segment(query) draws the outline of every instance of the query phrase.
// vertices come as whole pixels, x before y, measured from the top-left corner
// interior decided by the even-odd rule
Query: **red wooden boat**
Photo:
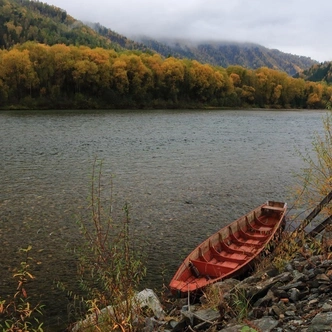
[[[194,249],[183,262],[175,274],[170,283],[170,289],[173,294],[184,296],[189,292],[193,292],[201,289],[213,283],[229,278],[238,276],[247,270],[262,252],[269,242],[274,242],[279,235],[283,225],[287,208],[287,204],[283,202],[268,201],[220,230],[211,236]]]

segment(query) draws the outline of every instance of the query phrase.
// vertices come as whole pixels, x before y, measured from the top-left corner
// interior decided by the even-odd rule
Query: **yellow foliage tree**
[[[111,67],[111,87],[123,95],[124,94],[129,91],[129,81],[127,75],[127,66],[125,61],[121,59],[115,59]]]
[[[1,58],[1,62],[0,77],[4,83],[8,88],[9,97],[12,97],[19,100],[27,94],[25,92],[26,90],[30,95],[32,90],[38,83],[38,78],[29,57],[29,50],[20,51],[15,48],[7,52],[3,53]]]
[[[180,86],[183,84],[184,80],[185,71],[185,67],[182,62],[172,57],[170,57],[163,62],[161,66],[161,85],[164,91],[165,97],[170,99],[176,103],[178,99],[178,94],[180,90]]]

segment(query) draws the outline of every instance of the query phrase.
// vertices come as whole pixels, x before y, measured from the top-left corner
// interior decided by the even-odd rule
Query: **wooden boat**
[[[269,243],[273,244],[277,239],[284,224],[285,215],[287,208],[287,204],[283,202],[268,201],[220,230],[211,236],[194,249],[183,262],[175,274],[170,283],[170,289],[174,295],[184,296],[190,292],[194,292],[203,288],[213,283],[229,278],[238,276],[246,271],[253,264],[255,259],[262,253]]]

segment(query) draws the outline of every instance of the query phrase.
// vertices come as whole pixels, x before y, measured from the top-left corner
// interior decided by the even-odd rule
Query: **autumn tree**
[[[181,61],[174,58],[170,57],[163,62],[161,66],[161,89],[165,100],[170,100],[174,102],[178,102],[178,97],[180,92],[183,87],[185,72],[185,66]]]
[[[190,85],[191,97],[200,102],[205,102],[212,99],[213,96],[216,91],[217,87],[217,81],[222,87],[222,76],[220,75],[217,76],[211,66],[207,65],[208,64],[203,65],[196,61],[192,61],[191,67],[188,69],[190,80]]]
[[[163,70],[162,65],[164,60],[162,58],[159,54],[150,55],[146,54],[142,54],[141,58],[144,63],[150,69],[152,77],[151,76],[152,82],[151,80],[152,85],[151,90],[152,97],[158,100],[161,98],[162,88]]]
[[[30,96],[33,88],[37,85],[39,80],[31,62],[29,56],[29,51],[27,50],[20,51],[15,48],[10,51],[2,53],[1,60],[0,78],[5,86],[8,93],[9,100],[16,101],[20,101],[24,96],[28,95]]]
[[[52,64],[50,50],[50,46],[33,42],[28,42],[18,47],[18,49],[23,50],[29,50],[29,57],[35,72],[38,77],[38,85],[35,87],[35,91],[34,95],[38,96],[42,96],[47,95],[50,93],[52,86],[52,81],[54,74],[54,67]]]
[[[126,94],[129,90],[129,80],[127,74],[127,65],[126,63],[123,59],[117,58],[112,61],[113,62],[111,66],[111,88],[118,94],[122,96]]]
[[[129,86],[129,95],[136,101],[140,102],[144,101],[147,97],[147,93],[151,88],[153,86],[152,81],[152,74],[149,68],[146,67],[139,55],[133,54],[127,55],[125,54],[119,57],[126,63],[126,67],[127,75]]]
[[[306,84],[307,96],[307,107],[310,108],[324,108],[322,102],[323,88],[322,84],[318,83],[318,84],[313,82],[309,82]]]
[[[51,82],[51,94],[52,100],[57,100],[60,98],[71,96],[75,93],[75,83],[72,74],[75,63],[75,58],[73,53],[74,47],[70,47],[63,44],[59,44],[51,46],[50,51],[50,66],[53,68],[54,72]]]

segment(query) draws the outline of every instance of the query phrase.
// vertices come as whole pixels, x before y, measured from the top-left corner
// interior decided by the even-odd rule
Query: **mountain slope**
[[[77,46],[82,45],[93,48],[98,47],[119,51],[127,49],[139,49],[143,51],[148,51],[146,46],[137,43],[117,34],[109,29],[107,29],[107,33],[101,33],[103,29],[98,24],[92,28],[86,25],[67,14],[67,12],[59,8],[39,1],[19,0],[0,0],[0,47],[8,49],[17,44],[21,44],[28,41],[34,41],[50,45],[58,44],[73,45]]]
[[[248,43],[205,42],[197,43],[193,43],[188,41],[178,40],[169,40],[157,41],[144,37],[137,37],[136,40],[148,46],[149,48],[158,52],[165,56],[172,54],[185,58],[195,59],[200,62],[225,67],[232,65],[239,65],[247,68],[256,69],[265,66],[274,69],[286,72],[291,76],[310,67],[318,62],[307,57],[284,53],[278,50],[266,48],[260,45]]]
[[[325,62],[323,63],[314,65],[310,68],[294,76],[297,78],[299,77],[309,81],[319,82],[322,81],[331,84],[332,82],[332,62]]]
[[[206,63],[217,66],[227,67],[231,65],[238,65],[248,68],[255,69],[261,67],[267,67],[283,71],[291,75],[301,72],[318,63],[310,58],[288,54],[275,50],[268,49],[260,45],[245,43],[222,43],[210,42],[194,44],[187,41],[171,40],[163,40],[157,41],[147,37],[132,40],[96,23],[85,24],[68,15],[66,11],[39,1],[19,0],[0,0],[0,48],[8,49],[17,44],[21,44],[27,41],[34,41],[48,45],[61,44],[78,46],[83,45],[93,48],[98,47],[119,51],[134,50],[151,53],[157,52],[165,57],[172,56],[178,58],[194,59],[202,63]]]

